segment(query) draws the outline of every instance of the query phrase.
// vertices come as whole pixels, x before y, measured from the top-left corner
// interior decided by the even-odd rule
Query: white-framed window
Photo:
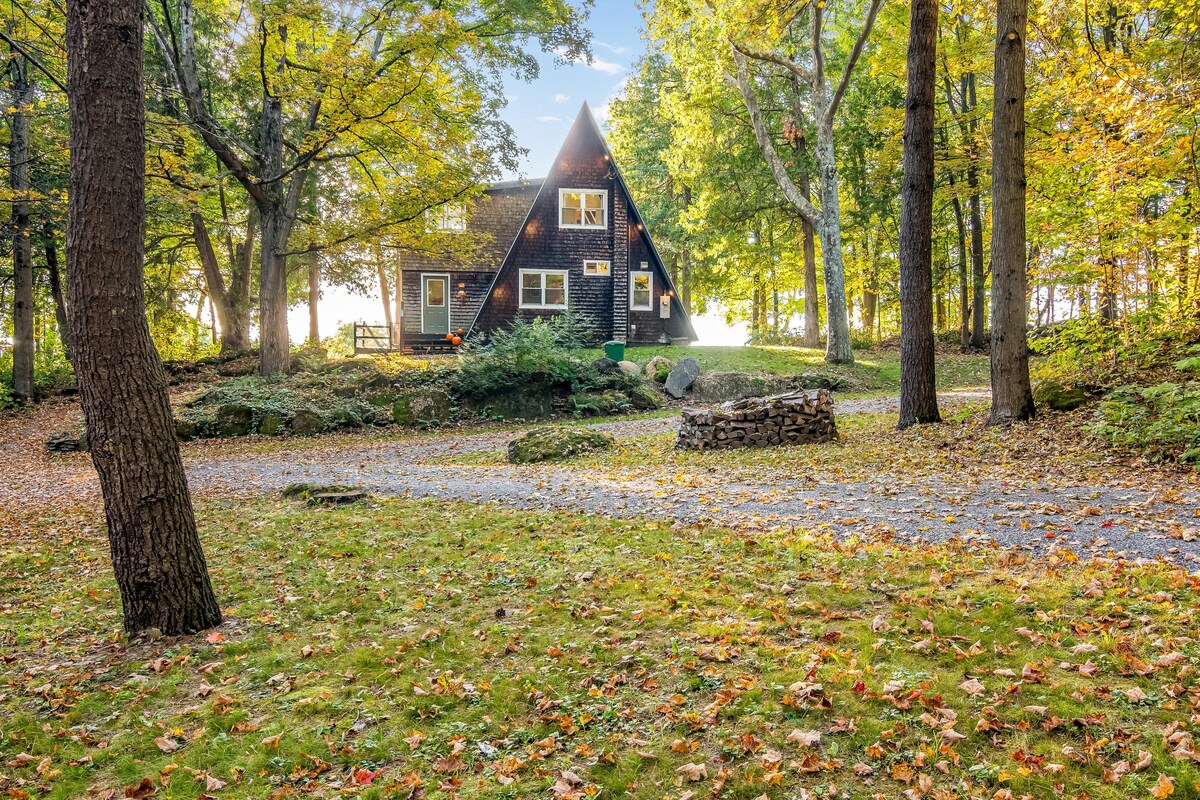
[[[430,209],[427,214],[431,229],[436,231],[457,233],[466,231],[467,225],[466,207],[458,203],[446,203],[436,208]]]
[[[559,190],[560,220],[560,227],[568,228],[607,230],[608,190],[593,190],[564,188]]]
[[[611,272],[611,265],[609,261],[605,260],[584,260],[583,265],[583,271],[585,275],[592,276],[610,276]]]
[[[568,272],[564,270],[543,270],[523,269],[519,271],[520,289],[520,308],[547,309],[566,309],[568,301]]]
[[[653,310],[653,272],[630,272],[630,310]]]

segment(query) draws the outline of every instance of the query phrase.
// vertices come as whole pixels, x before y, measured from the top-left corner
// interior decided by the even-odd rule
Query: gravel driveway
[[[403,442],[369,443],[334,449],[292,450],[226,458],[188,458],[189,481],[195,490],[239,493],[275,491],[299,481],[353,484],[381,494],[498,503],[520,508],[550,508],[620,516],[648,516],[691,524],[824,527],[846,534],[864,532],[914,541],[960,538],[1038,551],[1064,546],[1098,557],[1113,553],[1131,558],[1163,558],[1192,564],[1200,562],[1200,543],[1189,541],[1200,510],[1200,493],[1150,486],[1134,489],[1103,486],[1049,487],[995,483],[962,484],[940,479],[923,480],[920,485],[899,484],[892,478],[815,486],[808,481],[772,480],[753,484],[700,475],[683,487],[668,479],[628,476],[564,464],[524,466],[494,465],[465,467],[443,463],[449,454],[501,450],[514,432],[455,433]],[[669,432],[679,424],[676,417],[601,423],[595,426],[620,437]],[[888,411],[896,407],[895,397],[839,402],[839,413]],[[986,389],[942,394],[941,407],[986,400]]]

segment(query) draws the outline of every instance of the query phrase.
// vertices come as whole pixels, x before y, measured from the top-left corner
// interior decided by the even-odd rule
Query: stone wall
[[[829,442],[837,438],[832,397],[826,389],[801,391],[761,398],[752,398],[726,403],[714,409],[685,409],[676,445],[678,449],[710,449],[776,446],[780,445]]]

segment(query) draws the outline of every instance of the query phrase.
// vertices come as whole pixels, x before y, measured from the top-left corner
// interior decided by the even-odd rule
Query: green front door
[[[422,316],[421,329],[423,334],[446,334],[450,331],[448,299],[449,280],[447,276],[422,275]]]

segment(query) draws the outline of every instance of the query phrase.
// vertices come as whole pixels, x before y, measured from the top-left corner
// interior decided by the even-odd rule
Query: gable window
[[[466,231],[466,210],[463,205],[455,203],[447,203],[432,209],[427,212],[430,225],[434,231],[459,233]]]
[[[653,272],[632,272],[631,276],[630,289],[630,309],[635,310],[652,310],[653,278]]]
[[[606,260],[585,260],[583,263],[583,270],[585,275],[594,276],[609,276],[611,268],[610,262]]]
[[[529,270],[521,269],[520,274],[520,307],[538,309],[566,309],[568,287],[567,270]]]
[[[594,229],[602,230],[607,228],[608,191],[604,190],[559,189],[560,207],[560,227],[565,228]]]

